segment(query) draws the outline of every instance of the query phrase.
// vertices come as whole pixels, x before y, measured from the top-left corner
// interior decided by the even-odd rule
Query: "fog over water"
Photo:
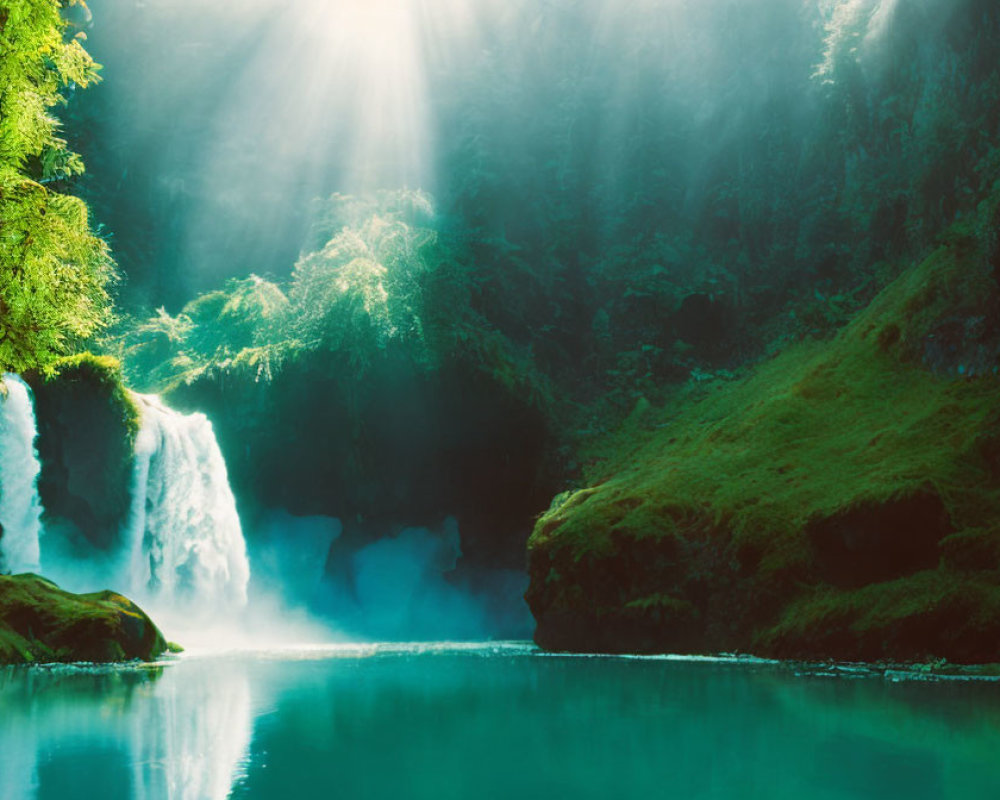
[[[0,406],[0,453],[6,466],[0,476],[2,534],[0,564],[9,572],[41,571],[70,591],[89,592],[111,587],[136,599],[153,614],[167,635],[197,649],[222,649],[306,641],[520,638],[529,638],[533,623],[521,596],[526,586],[523,574],[492,569],[456,582],[450,579],[462,554],[457,521],[449,517],[438,530],[410,527],[354,550],[330,550],[344,528],[339,520],[328,517],[296,517],[278,509],[262,517],[255,528],[250,558],[223,460],[210,423],[202,414],[183,415],[168,408],[155,396],[134,395],[140,411],[128,517],[110,549],[88,546],[68,522],[42,521],[42,506],[36,485],[40,466],[33,445],[36,427],[31,390],[17,376],[6,376],[6,396]]]

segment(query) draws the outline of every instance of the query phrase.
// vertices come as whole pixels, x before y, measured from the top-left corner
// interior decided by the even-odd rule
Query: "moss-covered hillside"
[[[1000,341],[1000,302],[992,267],[970,238],[958,232],[925,262],[904,273],[831,342],[797,344],[744,379],[726,383],[660,412],[641,406],[589,471],[586,489],[560,496],[538,521],[529,544],[531,583],[527,598],[538,623],[536,640],[546,648],[604,651],[744,651],[786,658],[915,659],[933,656],[968,662],[1000,660],[1000,379],[996,378]]]
[[[0,576],[0,664],[88,661],[107,662],[137,659],[152,660],[167,650],[168,646],[159,630],[146,614],[129,599],[110,591],[76,595],[62,590],[50,581],[32,573],[13,576]]]

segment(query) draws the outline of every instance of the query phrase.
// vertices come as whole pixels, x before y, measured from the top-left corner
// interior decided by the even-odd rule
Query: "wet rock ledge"
[[[158,628],[140,608],[127,598],[110,591],[87,594],[74,594],[61,589],[53,583],[37,575],[28,573],[12,576],[0,576],[0,664],[13,664],[86,661],[91,662],[114,662],[138,659],[151,661],[169,648]]]
[[[611,652],[738,652],[797,659],[987,662],[1000,660],[1000,360],[1000,292],[987,260],[970,240],[958,234],[926,261],[904,273],[832,341],[798,343],[742,380],[719,382],[660,411],[641,403],[620,432],[605,443],[581,490],[560,496],[538,521],[529,544],[531,582],[527,598],[537,621],[536,642],[548,649]],[[978,321],[956,331],[954,320]]]

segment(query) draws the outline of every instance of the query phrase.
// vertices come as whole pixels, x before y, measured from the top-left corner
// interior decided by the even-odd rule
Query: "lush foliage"
[[[145,317],[123,319],[105,344],[122,359],[135,386],[161,391],[211,372],[234,373],[270,382],[289,359],[314,358],[327,366],[339,364],[352,381],[362,381],[377,362],[401,356],[417,371],[433,370],[444,361],[462,361],[491,375],[511,390],[522,390],[541,405],[549,396],[527,346],[521,348],[496,326],[498,321],[476,311],[472,296],[483,271],[438,233],[430,197],[421,192],[397,191],[366,199],[336,195],[318,205],[309,247],[297,262],[290,280],[281,284],[255,276],[230,280],[223,289],[199,295],[174,316],[161,308]]]
[[[750,7],[736,0],[708,0],[680,11],[655,1],[594,13],[599,4],[484,4],[480,11],[493,26],[487,50],[458,69],[439,69],[430,55],[427,114],[438,122],[436,216],[432,223],[412,191],[392,201],[337,198],[320,212],[300,260],[272,256],[303,247],[303,226],[288,226],[285,216],[304,218],[309,192],[282,196],[278,215],[269,184],[210,221],[218,242],[190,243],[198,160],[176,161],[152,139],[134,151],[108,129],[114,93],[74,104],[80,128],[101,131],[90,140],[94,159],[119,176],[112,187],[93,180],[87,188],[108,218],[120,220],[116,243],[129,255],[132,291],[168,303],[163,317],[132,309],[173,366],[149,362],[156,385],[208,363],[241,363],[268,375],[293,348],[341,348],[363,363],[393,340],[424,361],[457,349],[515,382],[524,370],[544,374],[561,396],[597,409],[581,427],[605,426],[644,396],[659,400],[677,381],[723,375],[803,337],[829,337],[897,273],[900,265],[927,252],[938,233],[981,201],[997,178],[1000,95],[1000,12],[987,0],[896,2],[838,0],[804,5],[796,0],[773,0]],[[288,298],[291,324],[267,325],[254,344],[232,341],[229,329],[203,337],[215,322],[183,334],[193,311],[211,312],[211,293],[191,309],[192,287],[236,289],[252,269]],[[238,186],[249,156],[238,131],[222,142],[202,140],[208,129],[178,106],[191,146],[239,165]],[[350,170],[348,154],[324,141],[295,156],[334,187]],[[122,18],[151,36],[154,24],[173,24],[175,13],[164,8],[147,20]],[[118,76],[124,98],[142,92],[142,76]],[[530,376],[524,388],[545,393],[544,382]],[[225,252],[190,264],[192,252]]]
[[[322,349],[351,351],[355,358],[365,359],[366,339],[382,349],[391,340],[422,343],[424,335],[420,303],[422,281],[429,268],[428,257],[437,237],[427,225],[432,212],[429,199],[419,194],[402,192],[382,197],[382,202],[358,202],[338,195],[332,198],[313,235],[324,244],[298,261],[292,275],[290,298],[295,313],[295,328],[302,340]]]
[[[42,365],[67,349],[72,341],[90,335],[107,321],[108,305],[107,285],[113,269],[106,243],[92,232],[86,203],[64,192],[66,179],[83,171],[83,164],[58,134],[59,124],[50,111],[63,100],[63,93],[76,87],[84,87],[97,79],[97,67],[83,48],[80,35],[66,39],[59,0],[11,0],[0,6],[0,243],[0,370],[20,371]]]
[[[757,369],[753,375],[657,411],[641,405],[588,472],[589,487],[560,497],[539,521],[530,542],[533,582],[529,596],[544,640],[561,647],[722,650],[743,649],[787,657],[912,658],[929,654],[967,660],[995,659],[1000,594],[995,580],[1000,563],[997,388],[1000,328],[988,322],[1000,297],[990,269],[972,240],[961,237],[902,275],[832,341],[796,345]],[[984,321],[974,332],[964,320]]]

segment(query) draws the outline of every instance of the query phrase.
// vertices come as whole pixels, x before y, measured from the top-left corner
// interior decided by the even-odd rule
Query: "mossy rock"
[[[13,576],[0,576],[0,664],[63,662],[115,662],[139,659],[151,661],[166,651],[169,647],[158,628],[136,604],[111,590],[87,594],[74,594],[61,589],[53,583],[37,575],[27,573]]]
[[[539,519],[529,544],[531,583],[527,598],[538,623],[536,641],[552,649],[661,652],[741,651],[790,657],[994,660],[1000,655],[1000,471],[997,467],[1000,383],[991,364],[978,363],[974,378],[958,365],[951,369],[931,342],[943,320],[962,315],[988,315],[999,300],[988,262],[969,247],[944,247],[889,286],[831,342],[797,344],[740,381],[726,382],[663,411],[645,410],[642,425],[629,425],[596,447],[603,457],[587,473],[588,488],[564,497]],[[670,598],[666,614],[650,597]],[[962,622],[963,609],[976,614]]]
[[[839,592],[827,587],[818,587],[794,602],[785,610],[778,624],[764,631],[756,642],[757,649],[772,656],[814,660],[836,656],[844,660],[861,661],[902,660],[924,662],[945,658],[956,663],[991,663],[1000,659],[1000,593],[996,576],[982,575],[973,576],[946,569],[933,569],[894,581],[871,585],[854,591]]]
[[[130,503],[129,489],[132,481],[133,449],[140,422],[138,408],[124,385],[120,364],[113,358],[84,353],[57,361],[44,372],[26,375],[35,395],[35,409],[38,429],[37,448],[41,464],[38,491],[48,519],[56,518],[70,522],[93,547],[111,549],[127,517]]]

